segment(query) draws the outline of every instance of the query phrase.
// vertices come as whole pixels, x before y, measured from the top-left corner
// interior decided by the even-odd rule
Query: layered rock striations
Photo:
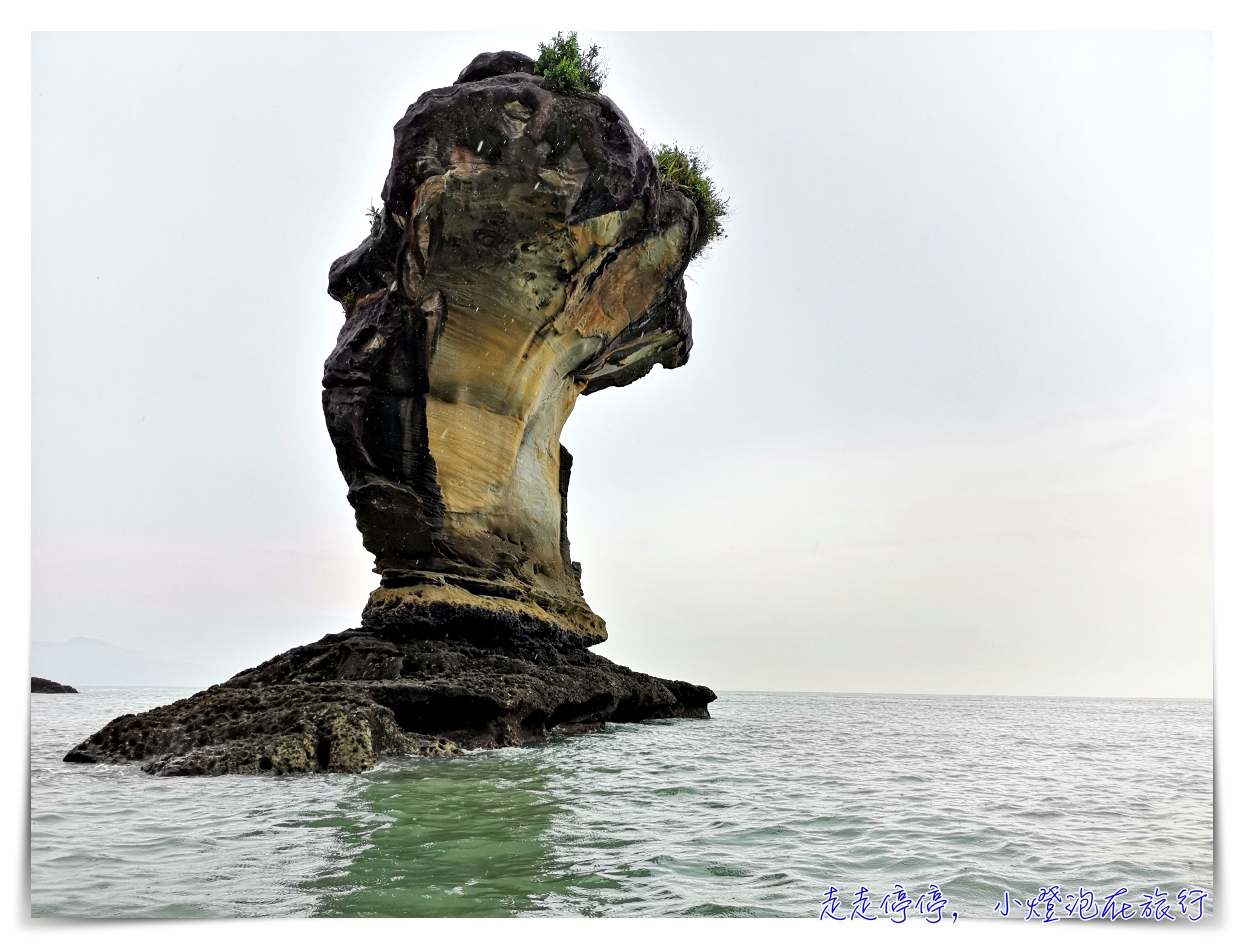
[[[452,86],[423,94],[396,126],[392,164],[367,239],[331,266],[328,291],[345,308],[345,321],[324,371],[323,411],[360,531],[381,577],[357,628],[290,651],[182,702],[116,720],[68,754],[70,761],[142,761],[148,772],[164,774],[356,772],[387,756],[526,743],[554,732],[662,716],[707,717],[710,689],[635,673],[587,650],[607,637],[603,620],[585,602],[567,531],[567,499],[572,459],[558,438],[579,396],[638,380],[657,364],[673,369],[685,363],[692,343],[683,279],[700,224],[692,202],[662,186],[654,158],[607,96],[553,91],[522,54],[503,52],[477,56]]]
[[[362,617],[366,628],[426,622],[474,627],[488,615],[502,614],[592,643],[605,639],[604,623],[585,603],[566,533],[566,502],[572,459],[558,439],[578,396],[636,380],[658,363],[670,369],[684,364],[692,342],[682,279],[697,227],[695,208],[681,193],[662,191],[653,158],[620,112],[607,97],[550,92],[519,53],[477,58],[454,86],[424,94],[397,125],[393,160],[372,234],[331,268],[329,292],[346,306],[346,322],[324,370],[324,410],[359,528],[382,578]],[[522,71],[494,76],[496,67]]]

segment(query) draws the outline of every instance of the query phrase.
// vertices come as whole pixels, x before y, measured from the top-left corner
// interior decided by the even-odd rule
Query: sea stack
[[[662,191],[653,157],[618,109],[605,96],[557,94],[531,73],[534,62],[514,52],[479,56],[454,86],[423,95],[397,125],[394,155],[372,234],[331,267],[329,292],[346,306],[346,321],[324,371],[324,410],[359,528],[382,580],[362,615],[365,629],[425,627],[463,635],[503,638],[513,626],[590,645],[605,639],[605,625],[584,600],[567,533],[567,497],[572,459],[558,438],[578,396],[636,381],[658,363],[672,369],[685,364],[692,341],[683,278],[698,224],[693,204],[677,191]]]
[[[578,563],[570,558],[567,504],[572,459],[558,437],[578,397],[638,380],[658,364],[673,369],[686,363],[692,339],[683,278],[701,224],[694,203],[677,190],[663,187],[656,161],[619,109],[605,95],[555,89],[519,52],[478,55],[452,86],[423,94],[396,125],[393,159],[368,236],[330,268],[328,292],[344,306],[345,321],[324,369],[323,411],[359,529],[380,578],[356,628],[286,653],[188,699],[141,715],[119,718],[69,753],[69,761],[137,761],[156,774],[358,772],[388,755],[519,744],[545,738],[555,729],[598,729],[609,721],[708,716],[709,688],[637,674],[587,650],[606,639],[605,623],[584,600]]]

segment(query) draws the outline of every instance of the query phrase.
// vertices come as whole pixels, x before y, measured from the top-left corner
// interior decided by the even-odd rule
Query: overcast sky
[[[728,238],[689,274],[695,345],[688,366],[580,400],[562,439],[575,456],[569,527],[588,600],[610,627],[602,653],[642,670],[730,689],[1209,697],[1212,677],[1211,338],[1211,41],[1207,34],[722,34],[595,34],[612,66],[605,90],[649,139],[701,147],[733,208]],[[33,44],[33,639],[87,636],[203,667],[210,681],[356,621],[375,577],[359,540],[321,416],[319,375],[343,316],[324,292],[328,263],[360,241],[389,164],[393,125],[420,92],[446,84],[480,50],[534,50],[542,34],[42,35]]]

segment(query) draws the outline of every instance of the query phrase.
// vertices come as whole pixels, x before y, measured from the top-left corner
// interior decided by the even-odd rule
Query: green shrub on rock
[[[676,144],[661,145],[652,150],[659,169],[662,187],[678,190],[694,203],[699,216],[699,228],[691,258],[697,257],[710,243],[726,237],[723,222],[729,215],[728,202],[706,173],[708,166],[698,152],[684,150]]]
[[[599,47],[593,43],[585,52],[579,46],[577,32],[571,31],[564,39],[560,31],[548,44],[540,43],[538,47],[539,54],[535,66],[535,74],[544,77],[551,87],[561,92],[580,92],[599,93],[608,71],[600,57]]]
[[[658,165],[662,187],[678,190],[692,201],[698,213],[699,228],[692,251],[692,259],[699,256],[710,244],[725,237],[723,222],[729,215],[728,202],[706,173],[708,165],[697,151],[681,149],[676,143],[650,148]],[[577,32],[571,31],[564,35],[560,31],[547,43],[540,43],[534,69],[536,75],[544,77],[548,86],[562,93],[584,92],[598,94],[607,75],[599,47],[593,43],[585,52],[580,46]]]

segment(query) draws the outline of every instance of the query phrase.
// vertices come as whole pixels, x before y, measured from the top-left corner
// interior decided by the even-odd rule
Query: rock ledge
[[[140,763],[147,773],[166,776],[241,773],[274,775],[320,772],[360,773],[388,756],[450,754],[459,750],[521,745],[546,739],[555,734],[601,730],[606,723],[675,717],[708,718],[707,706],[717,696],[706,687],[648,676],[616,664],[573,642],[512,632],[506,642],[480,645],[458,637],[439,639],[354,628],[296,648],[181,701],[140,714],[121,716],[66,754],[65,761],[83,763]]]

